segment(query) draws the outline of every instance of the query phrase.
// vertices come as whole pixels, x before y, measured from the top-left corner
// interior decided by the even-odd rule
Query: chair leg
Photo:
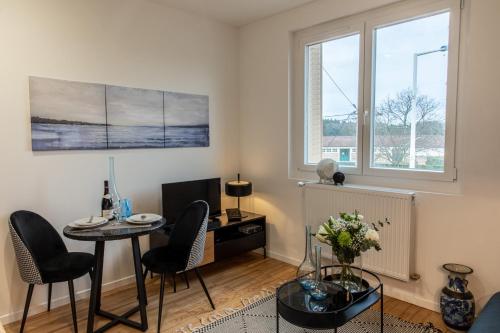
[[[189,281],[187,273],[187,271],[184,271],[183,273],[185,281],[187,288],[188,289],[190,288]]]
[[[207,297],[213,310],[215,310],[215,307],[213,302],[206,287],[202,277],[198,269],[199,268],[196,268],[194,269],[197,276]]]
[[[174,273],[176,272],[172,273],[173,285],[173,292],[176,293],[176,273]]]
[[[71,306],[72,315],[74,330],[75,333],[79,332],[78,331],[77,320],[76,309],[73,280],[68,280],[69,293]]]
[[[33,294],[34,284],[29,284],[25,306],[22,320],[20,329],[20,333],[23,333],[25,324],[27,317],[30,304],[32,295]]]
[[[49,283],[48,288],[48,300],[47,311],[50,312],[51,308],[51,303],[52,287],[52,283]]]
[[[145,270],[143,274],[143,279],[145,280],[149,271],[146,267]]]
[[[159,308],[158,317],[157,332],[159,333],[161,328],[162,314],[163,303],[164,299],[165,279],[166,274],[164,273],[161,274],[160,289],[160,293]]]

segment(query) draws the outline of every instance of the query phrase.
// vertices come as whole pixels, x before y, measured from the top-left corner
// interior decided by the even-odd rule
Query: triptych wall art
[[[143,148],[204,147],[209,146],[209,100],[208,96],[143,89],[33,77],[30,77],[30,95],[32,151]]]

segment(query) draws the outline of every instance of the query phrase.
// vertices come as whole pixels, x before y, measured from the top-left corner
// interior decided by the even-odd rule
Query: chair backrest
[[[183,264],[184,270],[189,270],[197,266],[203,260],[206,235],[208,223],[209,206],[205,201],[199,200],[191,203],[181,214],[177,219],[170,236],[168,245],[168,249],[177,253],[179,262]]]
[[[40,264],[62,253],[67,253],[67,249],[63,241],[58,233],[49,222],[39,215],[29,211],[17,211],[10,215],[9,227],[16,255],[18,266],[22,278],[26,283],[43,284],[42,276],[39,269]]]

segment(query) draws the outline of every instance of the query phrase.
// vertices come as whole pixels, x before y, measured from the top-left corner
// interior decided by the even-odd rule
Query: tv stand
[[[264,257],[266,257],[266,216],[242,211],[242,215],[246,215],[240,221],[228,221],[227,217],[225,214],[217,218],[210,220],[208,224],[204,258],[200,266],[205,265],[223,259],[260,248],[264,249]],[[151,248],[162,246],[168,244],[168,236],[169,232],[165,230],[153,232],[150,236],[150,244]],[[239,227],[244,226],[249,224],[253,224],[261,226],[263,230],[250,234],[245,234],[239,231]]]

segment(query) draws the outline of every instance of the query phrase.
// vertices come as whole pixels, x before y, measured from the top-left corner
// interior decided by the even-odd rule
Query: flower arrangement
[[[390,224],[389,220],[386,218],[384,222],[378,221],[377,224],[373,223],[370,224],[363,222],[364,218],[357,210],[352,214],[344,213],[340,213],[337,219],[330,217],[329,220],[320,226],[316,234],[316,238],[321,242],[330,245],[339,262],[344,263],[352,264],[355,258],[361,255],[361,253],[373,248],[379,251],[381,250],[379,233],[378,235],[379,228],[376,226],[382,227],[386,224]]]
[[[349,266],[353,264],[356,257],[361,256],[361,253],[373,248],[378,251],[382,249],[380,244],[379,227],[384,227],[385,224],[390,225],[390,221],[386,217],[385,221],[377,221],[377,223],[368,223],[364,222],[364,217],[357,211],[351,214],[347,213],[340,213],[338,218],[330,217],[327,222],[323,223],[319,228],[315,236],[320,242],[330,245],[334,254],[342,266],[341,280],[345,280],[347,275],[353,275]]]

